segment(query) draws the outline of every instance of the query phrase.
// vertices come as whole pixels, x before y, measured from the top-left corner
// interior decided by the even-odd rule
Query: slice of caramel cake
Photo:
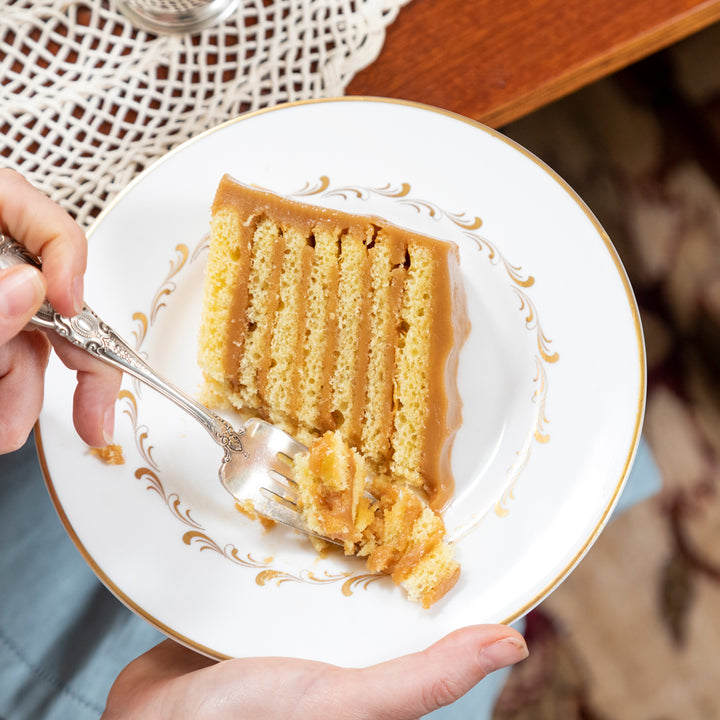
[[[253,411],[309,445],[334,430],[373,475],[383,475],[418,492],[435,512],[441,510],[453,495],[449,453],[462,416],[456,378],[459,351],[469,331],[456,245],[402,229],[376,217],[356,215],[312,206],[241,184],[226,176],[221,180],[212,208],[211,233],[198,357],[205,379],[205,402]]]

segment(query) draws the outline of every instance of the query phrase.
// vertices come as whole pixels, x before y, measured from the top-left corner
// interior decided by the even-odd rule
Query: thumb
[[[0,345],[4,344],[21,331],[41,305],[45,297],[46,287],[45,281],[41,273],[36,269],[27,265],[19,265],[0,272]]]
[[[450,634],[426,650],[363,669],[342,668],[319,662],[287,658],[241,658],[214,663],[173,642],[163,643],[131,663],[118,678],[111,691],[103,719],[136,717],[183,718],[222,720],[232,718],[272,720],[291,717],[324,720],[351,718],[358,720],[413,720],[457,700],[491,672],[527,657],[527,648],[521,635],[504,625],[469,626]]]
[[[529,653],[523,637],[511,628],[497,625],[479,625],[462,628],[448,635],[424,651],[364,669],[354,688],[356,694],[367,697],[372,697],[376,707],[366,715],[373,718],[417,718],[456,701],[490,673],[525,659]]]

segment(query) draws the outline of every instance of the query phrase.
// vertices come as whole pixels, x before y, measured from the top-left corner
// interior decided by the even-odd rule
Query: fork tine
[[[268,475],[279,485],[285,490],[289,490],[293,492],[297,493],[299,486],[295,479],[284,473],[272,468],[268,468]]]
[[[293,469],[293,465],[292,460],[280,453],[276,453],[272,457],[268,458],[268,470],[275,474],[284,478],[286,482],[295,483],[292,477]]]
[[[278,522],[298,530],[304,534],[313,536],[335,545],[343,545],[339,541],[320,535],[312,531],[307,525],[299,511],[297,504],[290,501],[280,495],[265,487],[260,487],[260,492],[263,497],[262,501],[254,503],[256,512]]]
[[[260,487],[259,489],[261,494],[267,499],[278,503],[297,513],[299,512],[299,506],[297,502],[289,498],[287,495],[279,493],[267,487]]]
[[[278,492],[269,488],[261,488],[261,490],[267,490],[278,496],[283,498],[297,505],[298,495],[298,485],[293,479],[273,469],[269,469],[268,474],[274,482],[278,489],[282,491],[282,495]]]

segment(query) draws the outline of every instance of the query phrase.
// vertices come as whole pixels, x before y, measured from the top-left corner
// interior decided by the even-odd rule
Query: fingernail
[[[480,652],[480,665],[485,673],[490,673],[521,661],[525,659],[529,654],[526,644],[520,639],[512,637],[508,637],[497,641],[486,647]]]
[[[83,292],[83,279],[81,275],[79,275],[73,278],[71,292],[72,290],[73,307],[74,305],[75,314],[79,314],[82,310],[84,305]]]
[[[112,444],[114,431],[115,411],[114,406],[111,406],[105,413],[103,419],[103,435],[106,445]]]
[[[5,272],[0,278],[0,317],[14,317],[28,313],[29,309],[38,307],[44,297],[45,289],[40,273],[32,267],[22,265]]]

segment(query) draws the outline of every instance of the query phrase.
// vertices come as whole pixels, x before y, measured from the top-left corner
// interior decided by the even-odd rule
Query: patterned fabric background
[[[641,309],[648,351],[649,389],[645,433],[664,479],[661,493],[614,520],[571,578],[529,617],[527,634],[531,649],[530,659],[515,669],[495,711],[495,720],[701,720],[720,719],[720,428],[720,26],[715,26],[670,49],[503,129],[553,167],[579,192],[607,230],[627,267]]]

